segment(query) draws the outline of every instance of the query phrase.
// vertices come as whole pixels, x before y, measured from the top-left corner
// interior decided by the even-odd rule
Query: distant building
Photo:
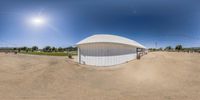
[[[78,48],[78,61],[80,64],[84,64],[98,66],[108,66],[115,65],[119,64],[124,63],[131,60],[136,59],[137,55],[137,51],[139,47],[140,50],[145,48],[144,46],[133,40],[128,39],[120,36],[103,34],[98,34],[89,37],[81,41],[76,44]]]

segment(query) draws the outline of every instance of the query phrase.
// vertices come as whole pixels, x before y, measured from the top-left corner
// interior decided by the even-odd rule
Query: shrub
[[[68,58],[72,59],[72,54],[68,54]]]

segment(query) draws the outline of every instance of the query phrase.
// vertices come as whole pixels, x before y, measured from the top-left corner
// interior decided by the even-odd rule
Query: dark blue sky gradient
[[[127,0],[60,0],[1,0],[0,3],[0,46],[29,46],[38,45],[39,47],[43,47],[47,45],[59,47],[65,47],[74,44],[84,38],[94,34],[113,34],[123,36],[137,41],[149,48],[151,47],[155,47],[155,43],[156,41],[159,47],[164,47],[169,45],[174,46],[178,44],[181,44],[186,47],[200,47],[200,1],[196,0]],[[39,15],[46,17],[48,25],[46,25],[39,27],[35,27],[28,24],[27,21],[30,17]]]

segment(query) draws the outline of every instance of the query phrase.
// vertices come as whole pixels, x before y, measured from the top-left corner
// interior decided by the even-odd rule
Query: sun
[[[45,24],[45,18],[41,17],[42,16],[39,16],[31,18],[31,24],[35,25],[36,26],[40,26]]]

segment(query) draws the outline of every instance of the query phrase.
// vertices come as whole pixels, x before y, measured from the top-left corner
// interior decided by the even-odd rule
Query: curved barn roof
[[[93,35],[84,39],[76,44],[78,45],[90,43],[106,43],[104,42],[109,43],[114,43],[125,44],[141,48],[145,48],[144,46],[137,42],[133,40],[123,37],[114,35],[102,34],[96,34],[98,35]]]

